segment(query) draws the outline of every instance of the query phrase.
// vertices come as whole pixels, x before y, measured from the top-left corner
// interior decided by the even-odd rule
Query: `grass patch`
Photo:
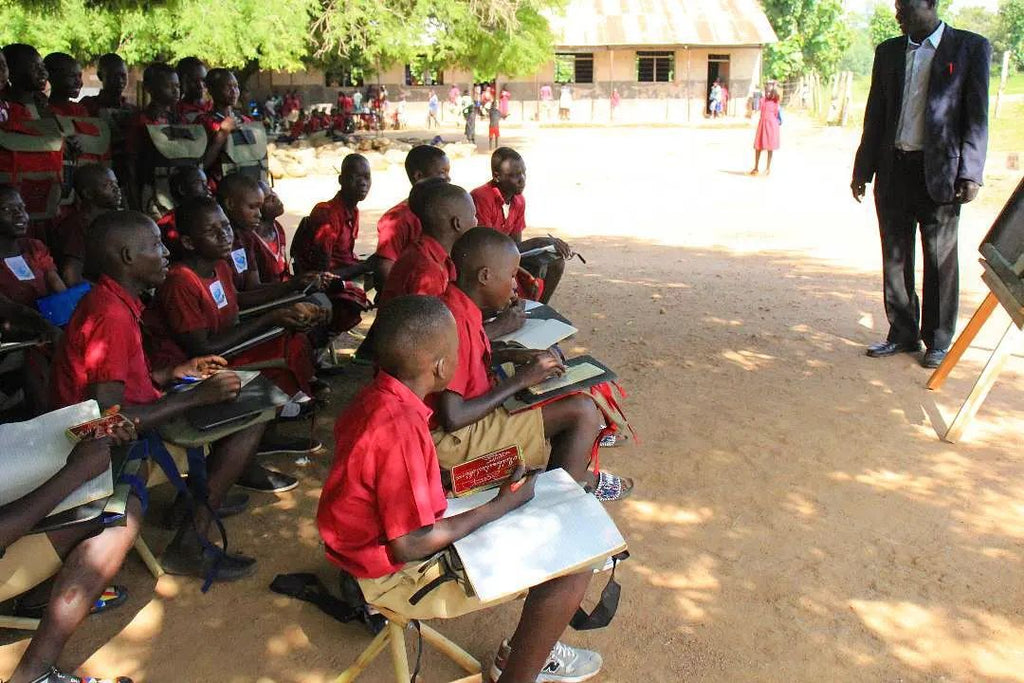
[[[999,118],[994,118],[994,108],[990,113],[990,133],[989,150],[994,151],[1004,151],[1009,152],[1024,151],[1024,103],[1018,102],[1009,102],[1002,105]]]

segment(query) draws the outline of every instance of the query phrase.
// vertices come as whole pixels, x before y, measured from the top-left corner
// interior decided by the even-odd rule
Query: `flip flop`
[[[600,501],[605,502],[612,502],[622,500],[628,497],[631,493],[635,484],[632,479],[620,477],[601,470],[598,474],[598,481],[592,492],[595,497]]]
[[[51,666],[49,670],[39,677],[33,680],[32,683],[133,683],[131,678],[120,676],[113,679],[100,679],[93,677],[81,677],[61,671],[55,667]]]

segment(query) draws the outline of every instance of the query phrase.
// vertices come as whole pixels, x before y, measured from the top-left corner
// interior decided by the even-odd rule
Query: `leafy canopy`
[[[851,40],[851,31],[843,19],[843,9],[841,0],[763,0],[765,12],[780,42],[767,46],[765,53],[766,72],[771,78],[786,80],[814,70],[826,78],[835,73]]]

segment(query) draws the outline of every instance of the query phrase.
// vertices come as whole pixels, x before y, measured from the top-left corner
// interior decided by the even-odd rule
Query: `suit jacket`
[[[989,41],[977,34],[952,28],[947,23],[932,62],[925,111],[924,167],[928,193],[936,203],[951,203],[954,199],[954,182],[960,178],[981,184],[987,148],[989,67],[991,60],[991,47]],[[884,198],[892,191],[892,179],[896,134],[900,116],[906,73],[905,56],[908,38],[904,36],[885,41],[876,48],[871,85],[866,108],[861,144],[856,154],[853,177],[856,182],[869,182],[875,177],[875,195]]]

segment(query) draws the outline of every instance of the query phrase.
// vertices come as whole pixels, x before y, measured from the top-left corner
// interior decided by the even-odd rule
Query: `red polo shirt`
[[[215,275],[210,278],[204,278],[182,263],[173,264],[170,268],[166,279],[157,292],[157,301],[170,333],[176,335],[205,330],[212,334],[217,334],[232,327],[237,319],[238,313],[237,295],[232,279],[233,271],[227,261],[219,261],[215,267]]]
[[[396,263],[406,248],[420,237],[422,233],[422,227],[420,221],[411,210],[406,200],[390,209],[380,217],[377,225],[378,237],[377,256]]]
[[[258,270],[261,282],[266,283],[279,283],[290,279],[287,257],[286,238],[283,226],[276,219],[273,223],[274,236],[268,240],[255,231],[249,233],[255,265]]]
[[[525,198],[521,194],[513,196],[511,202],[508,206],[508,216],[506,217],[503,208],[505,204],[504,198],[495,183],[492,181],[473,190],[471,195],[475,203],[478,225],[493,228],[515,239],[520,237],[525,228]]]
[[[140,321],[143,308],[141,301],[104,274],[79,303],[65,331],[65,335],[59,345],[52,366],[52,391],[56,406],[71,405],[91,398],[90,385],[116,381],[124,384],[124,403],[144,406],[161,398],[161,392],[153,385],[150,367],[143,349]]]
[[[54,236],[51,242],[53,249],[53,254],[60,266],[64,267],[70,257],[84,262],[86,254],[86,232],[87,226],[83,219],[83,212],[79,210],[74,210],[58,221],[54,228]]]
[[[49,104],[50,108],[56,115],[72,117],[91,117],[88,109],[82,104],[78,102],[70,102],[55,104],[51,102]]]
[[[21,259],[31,271],[32,279],[21,279],[18,274],[21,270],[18,256],[4,258],[0,263],[0,292],[13,301],[33,308],[36,300],[49,294],[45,276],[48,271],[57,269],[48,249],[41,241],[26,237],[16,239],[16,245],[20,252]],[[22,277],[28,274],[22,272]]]
[[[209,112],[212,108],[212,100],[203,100],[197,104],[193,102],[179,101],[178,110],[182,118],[190,122],[196,121],[200,116]]]
[[[359,228],[359,208],[350,209],[343,203],[340,193],[329,201],[318,203],[296,233],[293,244],[293,254],[297,272],[332,270],[355,264],[358,260],[353,251]]]
[[[363,389],[337,420],[334,428],[335,459],[321,494],[317,516],[317,524],[331,561],[358,578],[378,578],[394,573],[404,566],[387,555],[387,542],[435,523],[447,508],[434,444],[428,426],[431,411],[408,387],[381,370],[370,385]]]
[[[390,272],[380,299],[382,304],[396,297],[406,295],[418,295],[439,296],[449,289],[449,283],[455,280],[457,276],[454,264],[443,246],[431,236],[425,234],[407,247]]]
[[[475,303],[456,285],[452,285],[440,298],[448,307],[455,319],[459,343],[457,367],[447,389],[462,396],[464,400],[474,399],[490,391],[493,386],[490,373],[491,355],[491,344],[484,330],[482,313]],[[428,397],[428,404],[434,406],[438,395],[434,394]]]

